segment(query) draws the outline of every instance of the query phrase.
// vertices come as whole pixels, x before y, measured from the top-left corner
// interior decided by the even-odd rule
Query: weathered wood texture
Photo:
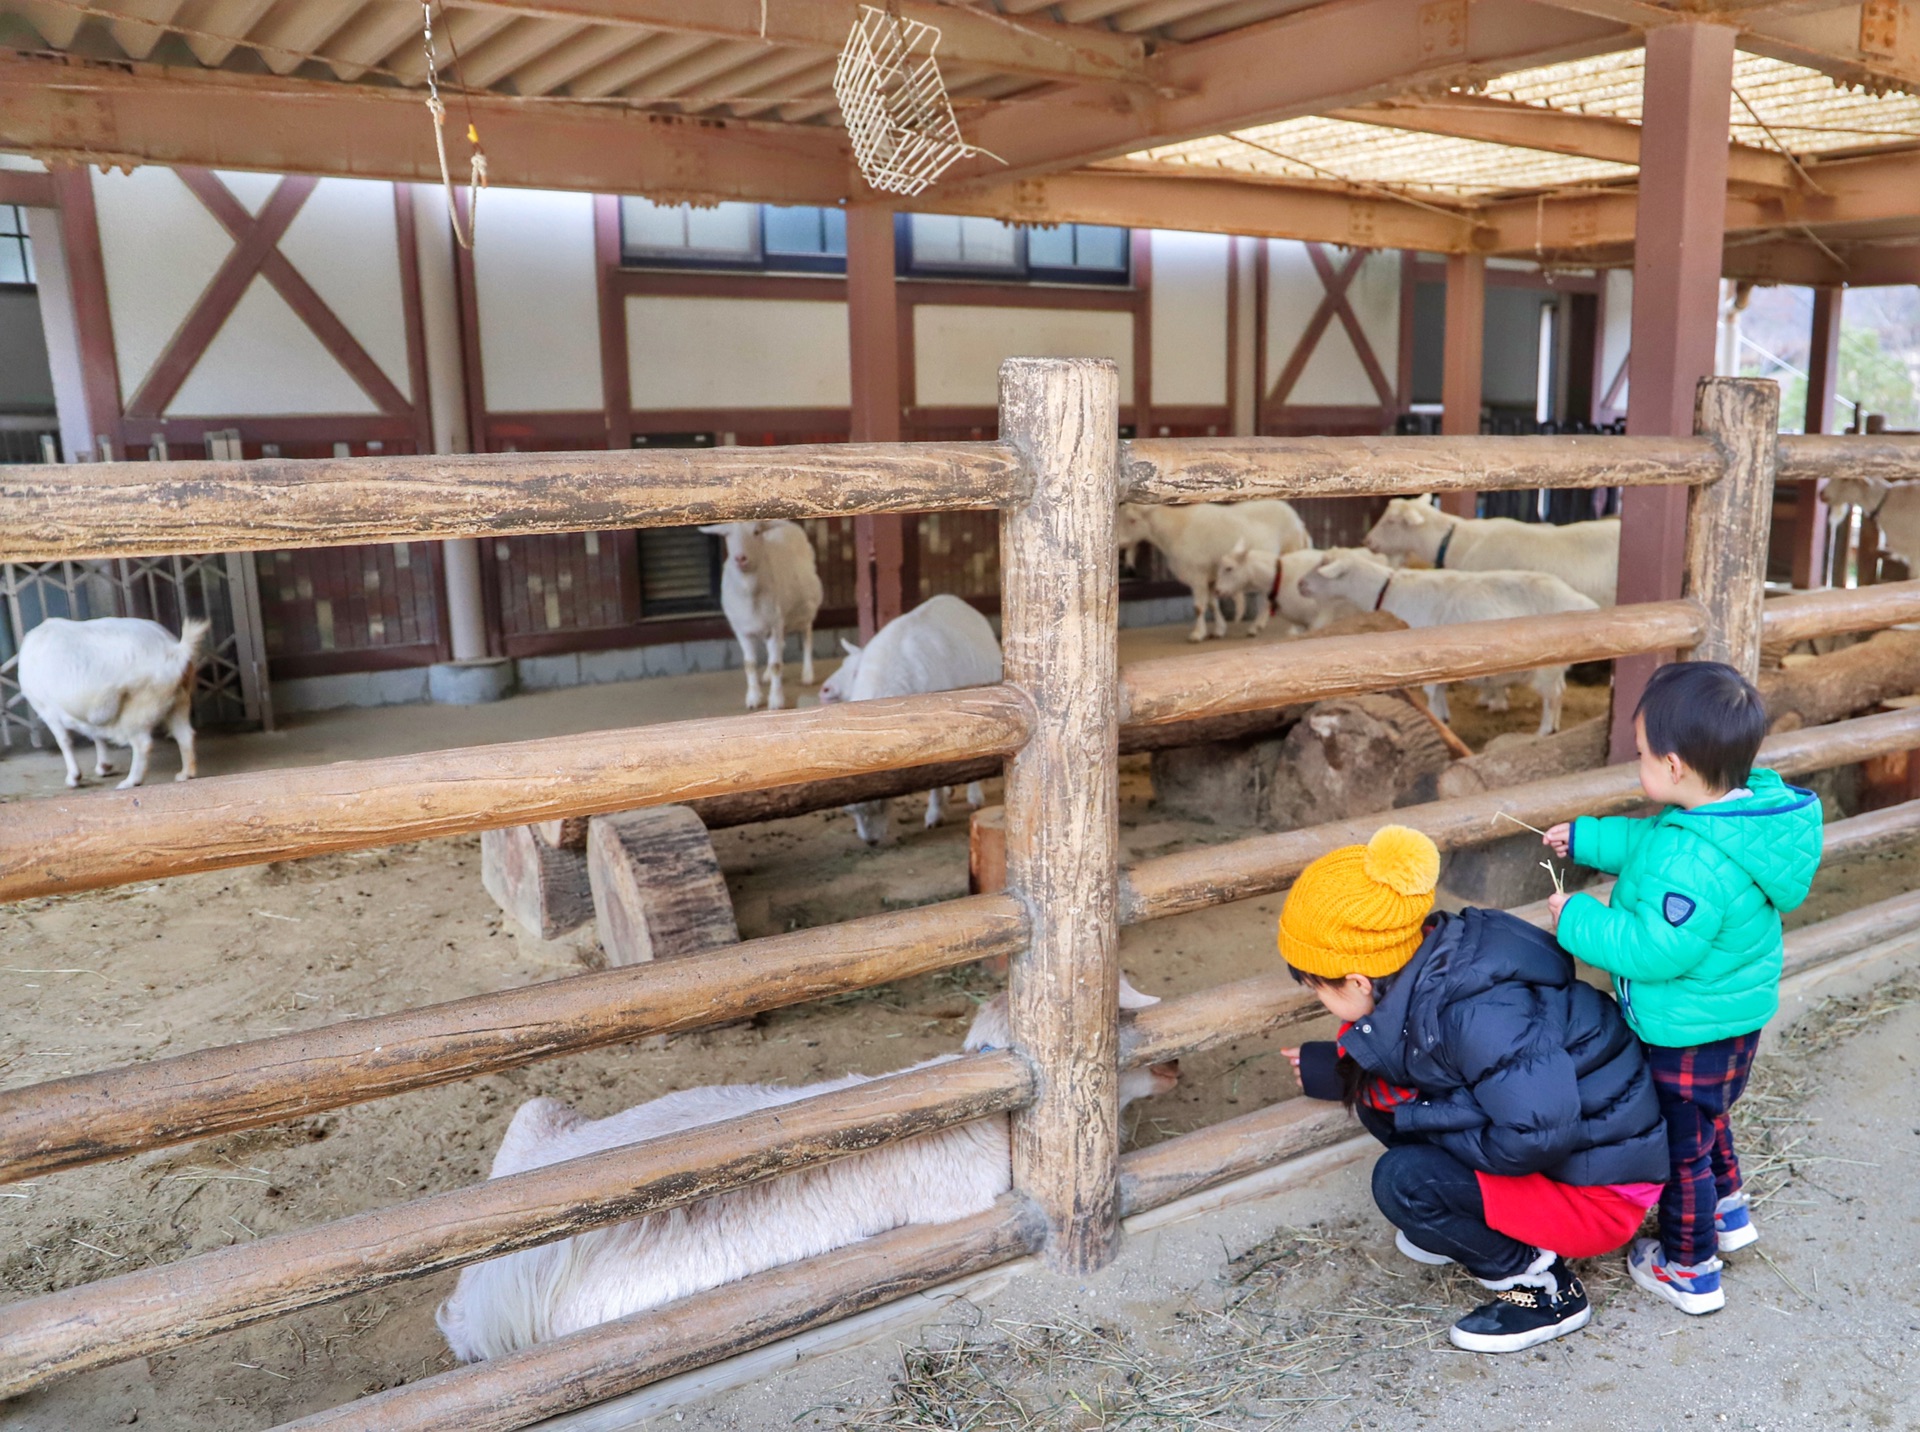
[[[1160,1003],[1124,1016],[1121,1028],[1120,1060],[1123,1068],[1136,1068],[1181,1058],[1274,1029],[1323,1012],[1316,996],[1296,983],[1283,968],[1276,972],[1215,986],[1193,994],[1167,998]]]
[[[536,835],[549,846],[559,849],[585,850],[590,817],[575,816],[536,823],[532,828]]]
[[[1123,1208],[1129,1214],[1160,1206],[1209,1188],[1280,1164],[1350,1138],[1360,1130],[1343,1105],[1296,1097],[1129,1154],[1122,1162],[1121,1181]]]
[[[1005,889],[1007,880],[1005,811],[1003,806],[987,806],[973,812],[969,824],[969,891],[973,894],[996,893]]]
[[[1763,606],[1763,636],[1768,645],[1785,644],[1838,633],[1868,630],[1920,620],[1920,579],[1855,588],[1838,588],[1798,593],[1769,600]]]
[[[1219,716],[1241,711],[1616,656],[1694,643],[1708,627],[1706,614],[1691,602],[1667,602],[1584,612],[1280,643],[1137,661],[1122,670],[1121,714],[1129,725]]]
[[[1008,752],[1024,743],[1032,714],[1027,698],[1005,686],[686,722],[224,777],[125,791],[86,792],[12,804],[0,826],[0,900],[89,889],[127,882],[535,822],[563,815],[602,814],[752,788]]]
[[[1823,830],[1823,863],[1855,858],[1906,843],[1920,835],[1920,799],[1830,823]],[[1512,913],[1543,929],[1548,927],[1551,918],[1548,901],[1542,900],[1513,909]],[[1599,896],[1611,891],[1614,883],[1611,879],[1585,887],[1586,892]],[[1831,920],[1802,928],[1812,930],[1837,923]],[[1790,944],[1799,932],[1788,935]]]
[[[697,816],[685,806],[667,806],[593,818],[586,856],[599,942],[610,968],[691,955],[740,941],[730,896],[706,829]]]
[[[977,897],[746,942],[689,958],[559,980],[0,1091],[0,1181],[13,1182],[132,1153],[266,1124],[638,1037],[698,1028],[985,958],[1004,957],[1025,946],[1027,924],[1022,907],[1005,895]]]
[[[1030,1254],[1044,1241],[1044,1222],[1025,1199],[1008,1194],[986,1212],[954,1223],[903,1227],[833,1252],[497,1358],[423,1379],[285,1425],[279,1432],[508,1432],[716,1362]]]
[[[550,846],[536,835],[534,827],[521,826],[481,832],[481,871],[483,888],[518,925],[540,939],[552,940],[585,924],[595,916],[585,856],[579,850]]]
[[[1896,482],[1920,477],[1920,436],[1876,434],[1872,435],[1783,435],[1778,442],[1778,480],[1782,482],[1811,481],[1846,476]]]
[[[1684,592],[1709,614],[1709,629],[1686,654],[1688,659],[1725,662],[1752,680],[1759,670],[1762,635],[1762,610],[1773,497],[1779,402],[1778,384],[1766,379],[1714,378],[1703,381],[1696,391],[1695,429],[1714,443],[1724,458],[1724,474],[1716,481],[1692,491],[1688,507]]]
[[[1920,891],[1911,891],[1788,933],[1782,971],[1783,978],[1815,968],[1894,937],[1920,929]]]
[[[1760,673],[1757,684],[1765,700],[1772,730],[1779,731],[1824,724],[1875,708],[1887,699],[1920,691],[1920,631],[1881,631],[1866,641],[1811,660]]]
[[[61,1375],[151,1354],[280,1315],[688,1203],[923,1133],[1009,1111],[1032,1097],[1033,1073],[1022,1057],[1004,1051],[971,1055],[596,1154],[13,1303],[0,1307],[0,1398],[18,1395]]]
[[[1137,439],[1122,446],[1122,500],[1166,503],[1322,496],[1362,496],[1571,487],[1699,485],[1720,476],[1722,459],[1710,442],[1702,438],[1608,437],[1356,437]]]
[[[1004,796],[1008,890],[1029,910],[1031,946],[1013,959],[1009,983],[1013,1041],[1040,1071],[1039,1097],[1013,1121],[1014,1186],[1036,1201],[1048,1221],[1047,1261],[1059,1271],[1090,1272],[1110,1260],[1118,1239],[1117,943],[1115,876],[1118,856],[1117,577],[1113,541],[1117,472],[1118,380],[1112,361],[1010,359],[1000,369],[1001,436],[1022,456],[1033,483],[1030,499],[1001,517],[1002,613],[1005,681],[1029,694],[1035,709],[1033,737],[1008,763]]]
[[[1443,799],[1576,773],[1604,766],[1607,750],[1607,719],[1598,717],[1548,736],[1517,735],[1496,737],[1483,752],[1454,763],[1438,777],[1437,794]]]
[[[1268,894],[1284,888],[1311,860],[1333,848],[1366,841],[1380,822],[1376,816],[1206,847],[1140,862],[1122,872],[1121,919],[1128,925]],[[1444,850],[1503,837],[1513,830],[1503,812],[1539,827],[1580,813],[1599,814],[1623,811],[1645,802],[1634,771],[1628,767],[1612,767],[1518,787],[1396,810],[1395,820],[1426,832]],[[1920,745],[1920,710],[1878,715],[1772,737],[1762,746],[1761,761],[1788,774],[1852,764],[1872,756]]]
[[[983,442],[804,446],[359,457],[349,459],[224,461],[0,466],[0,561],[35,561],[219,551],[252,551],[385,542],[689,525],[755,518],[798,518],[867,513],[996,508],[1019,497],[1023,481],[1019,461],[1004,444]]]

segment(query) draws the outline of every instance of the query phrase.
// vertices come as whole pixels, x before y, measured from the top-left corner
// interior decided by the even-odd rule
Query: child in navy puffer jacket
[[[1575,979],[1571,960],[1548,935],[1501,911],[1469,909],[1458,916],[1430,915],[1440,859],[1432,841],[1417,831],[1389,825],[1367,844],[1333,851],[1307,867],[1291,889],[1280,920],[1279,947],[1291,970],[1343,1024],[1337,1041],[1290,1050],[1309,1096],[1345,1099],[1387,1147],[1374,1169],[1373,1192],[1407,1256],[1426,1263],[1458,1262],[1497,1296],[1453,1325],[1451,1341],[1469,1351],[1514,1352],[1579,1329],[1591,1316],[1586,1294],[1565,1260],[1610,1252],[1628,1243],[1657,1199],[1668,1165],[1659,1103],[1638,1042],[1607,995]]]

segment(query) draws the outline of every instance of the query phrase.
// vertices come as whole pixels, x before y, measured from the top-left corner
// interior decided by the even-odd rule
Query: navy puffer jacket
[[[1669,1154],[1657,1096],[1639,1044],[1610,997],[1575,978],[1572,962],[1549,935],[1502,911],[1469,909],[1458,916],[1439,916],[1410,962],[1388,982],[1373,1013],[1350,1027],[1341,1043],[1362,1067],[1392,1083],[1419,1090],[1419,1098],[1393,1109],[1397,1132],[1429,1139],[1477,1170],[1498,1175],[1543,1174],[1559,1182],[1582,1186],[1665,1181]]]

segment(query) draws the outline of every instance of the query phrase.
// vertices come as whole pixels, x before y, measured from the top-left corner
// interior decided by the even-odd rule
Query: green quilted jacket
[[[1772,770],[1755,768],[1747,785],[1751,794],[1685,811],[1671,806],[1653,819],[1581,817],[1573,823],[1571,859],[1619,877],[1609,903],[1582,893],[1566,903],[1557,929],[1564,949],[1613,976],[1617,997],[1632,1026],[1646,1044],[1683,1048],[1756,1031],[1776,1012],[1783,954],[1781,915],[1806,899],[1822,851],[1822,814],[1817,795],[1784,783]]]

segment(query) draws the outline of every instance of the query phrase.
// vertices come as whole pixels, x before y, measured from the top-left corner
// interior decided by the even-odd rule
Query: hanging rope
[[[477,209],[479,192],[487,186],[487,163],[472,114],[470,96],[467,100],[467,139],[471,147],[468,189],[467,217],[464,231],[448,162],[444,133],[446,110],[439,93],[432,26],[432,0],[422,0],[424,40],[428,89],[427,107],[434,123],[434,134],[444,192],[455,239],[462,248],[471,250],[477,233]],[[456,68],[458,57],[450,29],[448,38]]]

